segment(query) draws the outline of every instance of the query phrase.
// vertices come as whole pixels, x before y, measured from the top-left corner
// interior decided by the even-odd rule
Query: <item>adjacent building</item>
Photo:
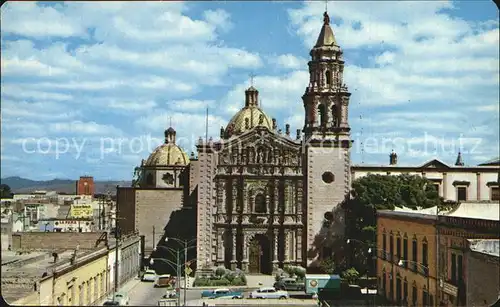
[[[433,182],[437,189],[440,196],[447,200],[460,201],[482,201],[487,200],[500,201],[499,173],[500,169],[500,159],[494,159],[476,166],[465,165],[460,152],[454,165],[449,165],[437,159],[433,159],[417,166],[399,165],[397,161],[397,154],[393,152],[390,155],[388,165],[352,165],[351,170],[353,180],[370,174],[389,175],[397,175],[401,174],[418,175],[426,178]]]
[[[436,208],[420,210],[403,209],[397,208],[393,211],[384,210],[377,212],[377,274],[380,294],[388,300],[401,305],[410,306],[465,306],[470,298],[476,301],[480,295],[471,293],[474,289],[474,278],[480,278],[472,270],[476,270],[467,259],[470,255],[476,256],[471,252],[469,240],[499,239],[500,219],[499,215],[500,207],[499,202],[482,201],[484,202],[463,202],[456,208],[448,212],[436,213]],[[492,280],[493,283],[498,282],[497,274],[499,270],[493,270],[489,272],[483,271],[482,276],[483,280]],[[490,299],[499,293],[497,287],[497,293],[493,295],[491,290],[482,296],[490,303],[494,303]]]
[[[120,239],[118,249],[118,283],[114,280],[117,258],[108,256],[115,253],[115,242],[108,241],[107,233],[41,233],[31,232],[14,234],[12,251],[2,252],[2,296],[9,304],[27,306],[82,306],[97,305],[109,294],[113,291],[115,284],[120,285],[138,275],[139,267],[140,238],[135,234]]]

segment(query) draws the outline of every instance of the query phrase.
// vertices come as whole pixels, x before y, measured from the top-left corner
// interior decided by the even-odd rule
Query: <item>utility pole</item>
[[[155,237],[155,227],[153,224],[152,228],[153,227],[152,231],[153,230],[152,234],[153,242],[153,250],[156,246]]]
[[[176,288],[177,298],[177,306],[180,306],[181,302],[180,301],[180,286],[181,268],[180,259],[179,250],[177,250],[177,283]]]
[[[116,242],[115,247],[115,262],[114,281],[114,291],[115,295],[118,289],[118,285],[119,285],[118,281],[119,273],[118,275],[119,263],[119,230],[117,226],[115,226],[115,238]],[[113,299],[114,301],[114,297],[113,295]]]
[[[187,264],[188,266],[187,260],[188,242],[186,241],[184,241],[184,279],[184,288],[183,293],[184,291],[184,299],[183,297],[184,302],[183,305],[186,306],[186,300],[187,276]]]

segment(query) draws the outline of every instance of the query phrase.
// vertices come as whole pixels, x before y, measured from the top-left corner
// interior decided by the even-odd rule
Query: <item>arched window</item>
[[[323,104],[320,104],[318,107],[319,117],[320,115],[320,121],[321,125],[325,125],[327,120],[326,112],[325,107]]]
[[[338,112],[337,107],[336,105],[332,105],[332,122],[334,127],[336,127],[338,124]]]
[[[326,72],[326,82],[328,86],[332,86],[332,72],[328,70]]]
[[[267,211],[266,204],[266,200],[264,195],[262,194],[257,194],[255,198],[254,211],[257,213],[266,213]]]

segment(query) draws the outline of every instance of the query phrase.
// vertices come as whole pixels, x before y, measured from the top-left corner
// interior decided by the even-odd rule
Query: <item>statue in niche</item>
[[[259,117],[259,125],[262,125],[264,121],[264,118],[263,114],[260,114]]]
[[[259,148],[257,152],[257,163],[263,163],[264,161],[263,151],[262,148]]]
[[[238,164],[238,153],[235,151],[233,151],[232,154],[232,164]]]
[[[278,164],[281,165],[282,165],[284,161],[282,160],[284,160],[283,157],[283,152],[281,151],[279,151],[278,156]]]
[[[267,163],[273,163],[273,159],[272,148],[270,148],[268,149],[267,158]]]
[[[253,148],[249,148],[247,149],[248,151],[248,159],[249,163],[254,163],[254,155]]]

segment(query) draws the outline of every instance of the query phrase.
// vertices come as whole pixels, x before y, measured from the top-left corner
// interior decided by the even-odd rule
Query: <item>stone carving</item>
[[[174,183],[174,176],[170,173],[164,173],[162,177],[162,179],[165,183],[169,185],[173,185]]]
[[[264,117],[261,113],[259,116],[259,125],[262,125],[264,121]]]

